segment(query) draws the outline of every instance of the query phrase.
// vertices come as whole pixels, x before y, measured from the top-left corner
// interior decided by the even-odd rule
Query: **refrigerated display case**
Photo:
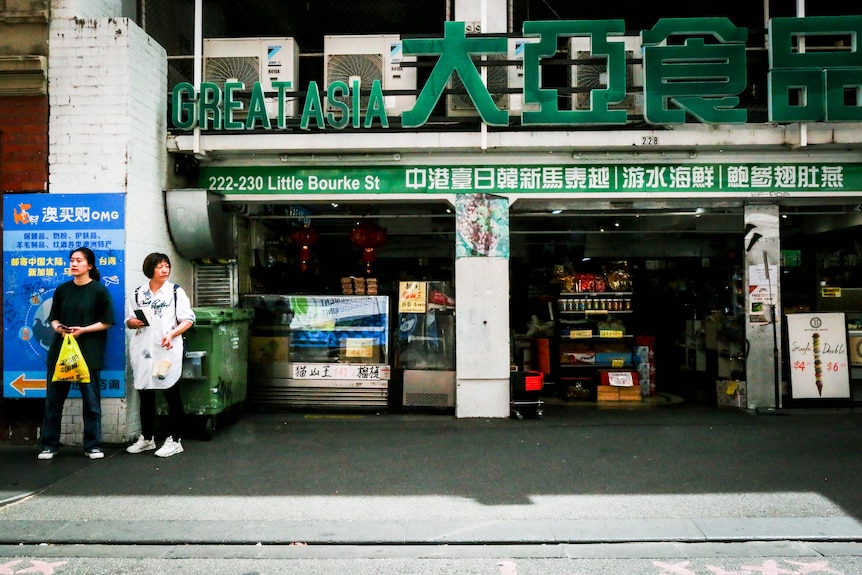
[[[395,364],[403,373],[402,405],[406,407],[427,407],[446,408],[455,406],[455,300],[450,282],[436,281],[409,281],[399,283],[397,347]]]
[[[390,375],[389,350],[390,313],[388,296],[330,296],[249,294],[243,297],[243,306],[254,310],[249,356],[249,402],[258,405],[279,405],[302,408],[387,408]]]

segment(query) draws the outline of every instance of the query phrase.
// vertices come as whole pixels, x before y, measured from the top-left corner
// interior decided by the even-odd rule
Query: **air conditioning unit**
[[[369,98],[368,93],[374,80],[380,80],[383,91],[398,90],[415,91],[417,82],[415,66],[402,66],[402,62],[416,62],[415,56],[403,56],[401,37],[397,35],[360,35],[358,36],[324,36],[324,84],[328,87],[332,82],[339,81],[346,83],[352,91],[355,82],[359,83],[361,93],[359,105],[361,115],[367,108]],[[411,110],[415,104],[416,98],[415,93],[410,95],[384,95],[384,107],[387,116],[399,116],[402,112]],[[343,96],[342,101],[352,108],[352,96]],[[335,109],[327,102],[326,106],[327,110]]]
[[[295,39],[288,37],[269,37],[265,38],[243,38],[203,39],[203,80],[209,82],[213,82],[221,86],[227,81],[242,81],[247,91],[251,91],[254,83],[259,81],[265,94],[268,117],[277,119],[278,111],[277,90],[273,88],[273,81],[291,82],[291,88],[287,91],[298,91],[298,67],[299,49]],[[296,117],[298,104],[295,98],[287,98],[285,104],[285,117]],[[244,106],[243,116],[248,107],[248,98],[244,97]]]
[[[608,76],[606,62],[594,61],[605,57],[592,55],[589,37],[571,37],[569,45],[571,60],[585,60],[580,64],[574,64],[571,68],[571,86],[579,88],[602,89],[607,87]],[[642,61],[641,39],[636,36],[622,36],[617,38],[625,45],[626,69],[626,97],[619,103],[608,107],[614,110],[626,110],[629,114],[643,115],[643,94],[644,76],[642,63],[632,63],[633,58]],[[590,110],[590,91],[572,93],[572,110]],[[616,37],[610,37],[608,41],[617,41]]]
[[[508,109],[510,115],[521,115],[523,98],[521,93],[506,93],[505,89],[522,89],[524,85],[524,70],[522,64],[510,65],[486,65],[488,90],[497,108],[502,109]],[[476,117],[478,113],[468,93],[447,95],[447,116],[452,117]],[[490,55],[486,57],[489,62],[498,61],[523,61],[526,40],[518,38],[508,38],[508,55]],[[464,86],[460,78],[455,74],[450,81],[449,88],[455,90],[464,90]],[[477,69],[481,70],[480,64],[481,58],[473,55],[472,59],[477,63]]]

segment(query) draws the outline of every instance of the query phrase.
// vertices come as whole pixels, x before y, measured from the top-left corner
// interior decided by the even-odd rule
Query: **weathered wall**
[[[92,18],[76,16],[77,2],[57,2],[51,23],[49,75],[50,89],[50,131],[49,186],[51,193],[126,193],[126,293],[144,279],[140,267],[143,256],[152,251],[171,252],[164,210],[163,187],[166,170],[165,132],[166,128],[166,56],[164,50],[131,21],[124,18],[104,17],[116,2],[81,2],[99,17]],[[137,409],[129,410],[126,398],[103,400],[103,442],[123,443],[137,431]],[[64,443],[78,444],[82,439],[80,400],[70,400],[64,415]],[[178,262],[177,280],[183,282],[182,262]],[[124,330],[121,317],[116,329]],[[133,390],[127,389],[127,396],[134,398]]]

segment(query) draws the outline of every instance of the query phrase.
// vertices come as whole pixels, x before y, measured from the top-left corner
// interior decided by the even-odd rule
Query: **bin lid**
[[[196,318],[196,324],[212,324],[245,321],[250,322],[254,316],[254,309],[215,307],[193,307]]]

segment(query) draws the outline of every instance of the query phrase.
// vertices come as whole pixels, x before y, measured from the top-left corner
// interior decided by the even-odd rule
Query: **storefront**
[[[594,192],[586,199],[519,189],[511,195],[495,188],[493,196],[506,197],[509,236],[507,329],[514,337],[502,350],[508,362],[545,372],[550,391],[569,401],[596,401],[605,387],[595,386],[610,372],[632,372],[641,394],[670,393],[691,401],[748,406],[745,386],[722,398],[715,380],[747,381],[744,348],[746,319],[770,324],[751,312],[744,273],[763,265],[763,249],[756,252],[759,261],[746,264],[746,248],[761,241],[745,231],[747,195],[712,188],[695,201],[643,190],[607,198],[608,192]],[[238,243],[247,246],[243,297],[285,299],[302,294],[364,300],[370,292],[356,291],[356,282],[376,286],[374,296],[388,295],[386,356],[370,363],[374,377],[363,379],[352,371],[332,386],[333,397],[312,398],[332,372],[321,370],[301,393],[274,392],[259,401],[302,408],[343,407],[398,409],[412,405],[405,394],[397,328],[401,282],[427,280],[454,282],[456,301],[458,282],[455,272],[458,214],[456,197],[417,192],[415,200],[399,186],[417,167],[374,166],[344,167],[302,167],[303,178],[332,179],[335,171],[347,180],[373,180],[396,200],[365,196],[358,200],[339,193],[292,195],[286,201],[274,188],[258,193],[225,193],[220,198],[229,213],[237,214]],[[852,219],[854,207],[837,195],[823,205],[813,207],[810,193],[786,196],[774,207],[782,224],[783,247],[802,241],[806,260],[830,250],[835,233],[813,228],[818,221]],[[783,262],[797,252],[790,248],[778,256],[782,273],[773,275],[774,304],[786,296],[784,311],[825,309],[802,291],[818,294],[816,284],[798,278],[811,272],[807,261]],[[278,166],[204,166],[200,170],[202,181],[299,181],[295,169]],[[430,386],[435,397],[418,400],[417,406],[455,406],[456,378],[439,382],[436,370],[419,370],[420,386]],[[364,221],[386,230],[385,239],[373,247],[373,259],[350,235]],[[674,171],[714,169],[722,181],[736,165],[706,162],[662,166]],[[283,355],[284,382],[310,365],[300,360],[296,366]],[[842,165],[843,183],[854,190],[854,165]],[[643,366],[631,351],[648,346],[652,361]],[[493,169],[495,179],[512,165],[478,168],[465,163],[473,173]],[[273,316],[288,336],[291,319]],[[631,164],[608,164],[610,171],[634,168]],[[763,165],[785,165],[779,153]],[[260,326],[264,344],[272,345],[266,326]],[[659,169],[648,163],[633,166],[647,171]],[[463,170],[462,163],[433,169]],[[764,391],[768,399],[774,395],[771,380]],[[556,167],[545,163],[539,172],[554,172]],[[458,354],[470,352],[454,341]],[[854,250],[846,241],[837,249]],[[535,168],[514,164],[520,172]],[[352,353],[363,356],[361,344]],[[271,372],[264,379],[278,380]]]
[[[524,22],[522,39],[513,49],[505,37],[469,37],[462,22],[446,22],[441,39],[385,39],[399,57],[387,66],[407,74],[428,57],[433,69],[410,96],[390,97],[384,82],[309,84],[306,91],[292,91],[295,80],[246,87],[240,83],[178,83],[173,90],[171,151],[175,158],[196,158],[181,189],[167,190],[169,202],[198,201],[186,211],[168,211],[173,239],[187,258],[234,258],[239,295],[372,297],[360,291],[373,282],[377,296],[388,296],[388,333],[394,333],[402,282],[452,282],[456,301],[454,382],[444,384],[459,417],[508,415],[508,373],[512,364],[543,371],[566,400],[601,399],[611,379],[647,394],[665,391],[698,401],[721,403],[729,394],[740,408],[780,407],[790,370],[781,359],[784,311],[821,311],[817,290],[835,279],[805,289],[784,280],[828,252],[836,228],[856,228],[855,210],[862,184],[855,124],[860,118],[854,85],[839,69],[860,67],[853,52],[798,54],[790,44],[795,34],[854,36],[858,17],[839,19],[776,19],[771,25],[770,124],[752,124],[736,96],[746,88],[746,32],[722,18],[663,20],[640,36],[632,59],[627,42],[598,42],[599,35],[622,34],[621,22]],[[590,36],[592,51],[609,61],[607,87],[591,90],[618,106],[580,101],[581,88],[568,91],[566,107],[558,106],[562,88],[549,89],[540,82],[542,62],[556,57],[559,38],[569,43],[562,62],[576,68],[581,54],[570,43]],[[469,53],[508,53],[523,87],[498,103],[483,79],[459,41],[475,42]],[[389,338],[384,354],[370,363],[378,391],[372,406],[392,405],[391,369],[400,370],[396,339]],[[819,99],[798,100],[794,77],[808,73],[839,83],[840,93],[823,89]],[[183,226],[189,211],[211,219],[214,205],[231,218],[232,238],[220,223],[210,223],[203,244],[195,242],[200,226]],[[472,104],[471,114],[460,114],[443,88],[456,71]],[[285,382],[311,370],[330,374],[324,364],[285,361]],[[719,56],[727,63],[706,90],[695,77],[712,69],[696,67]],[[627,90],[622,74],[629,68],[646,78],[642,90]],[[843,265],[856,261],[859,246],[845,240],[838,249]],[[350,368],[336,387],[362,388],[360,372]],[[664,44],[673,35],[709,36],[710,43]],[[449,118],[457,129],[439,129],[434,113],[444,101]],[[679,77],[674,94],[649,80],[664,74]],[[356,359],[379,344],[367,338],[350,346]],[[661,58],[673,55],[690,68],[663,69]],[[806,247],[785,250],[785,237]],[[790,310],[781,300],[803,296]],[[383,233],[358,233],[364,224]],[[854,307],[847,297],[833,306]],[[838,368],[850,375],[848,359]]]
[[[134,3],[54,3],[31,19],[46,25],[51,66],[42,60],[50,88],[45,185],[9,188],[51,195],[115,195],[122,200],[123,265],[110,279],[118,297],[142,280],[139,263],[154,249],[171,255],[173,274],[200,305],[239,306],[251,296],[387,297],[386,358],[378,354],[380,333],[355,325],[348,382],[369,380],[370,407],[441,404],[461,417],[508,416],[511,364],[545,370],[549,381],[587,371],[589,399],[598,399],[597,370],[638,371],[616,355],[638,341],[655,342],[653,388],[697,401],[727,400],[757,410],[796,398],[794,373],[816,371],[813,357],[791,363],[784,313],[845,313],[847,360],[828,362],[820,339],[820,371],[850,375],[852,396],[858,376],[858,260],[860,134],[858,17],[826,1],[809,7],[809,18],[786,7],[728,6],[727,18],[663,18],[659,9],[616,20],[615,8],[558,3],[496,0],[413,3],[392,23],[364,2],[305,4],[304,12],[261,1],[267,16],[219,2],[155,3]],[[122,443],[137,433],[137,407],[127,368],[102,384],[117,396],[103,395],[105,441]],[[9,368],[4,375],[4,403],[43,397],[45,381]],[[13,55],[36,54],[27,19],[14,18]],[[257,366],[269,381],[296,374],[290,361],[283,366]],[[37,260],[18,258],[20,278],[49,273]],[[274,314],[260,338],[284,338],[285,320]],[[425,315],[401,296],[425,285]],[[213,63],[221,59],[248,65],[219,78]],[[39,250],[62,253],[69,238],[51,237]],[[425,282],[449,282],[456,306]],[[28,335],[10,313],[3,314],[7,333]],[[360,61],[376,63],[373,74],[343,68]],[[591,358],[610,363],[583,368],[562,364]],[[70,425],[63,442],[80,442],[79,426]],[[718,377],[737,382],[729,395],[716,386]],[[364,230],[360,243],[351,239],[364,222],[386,232]],[[584,392],[553,382],[560,397]],[[256,340],[258,357],[280,348]],[[11,217],[20,206],[7,191],[4,198]],[[337,35],[367,27],[387,34]],[[825,405],[836,397],[818,394],[808,401]],[[19,177],[10,158],[1,175]],[[606,284],[589,284],[589,277],[603,274]],[[96,241],[85,232],[73,241]]]

